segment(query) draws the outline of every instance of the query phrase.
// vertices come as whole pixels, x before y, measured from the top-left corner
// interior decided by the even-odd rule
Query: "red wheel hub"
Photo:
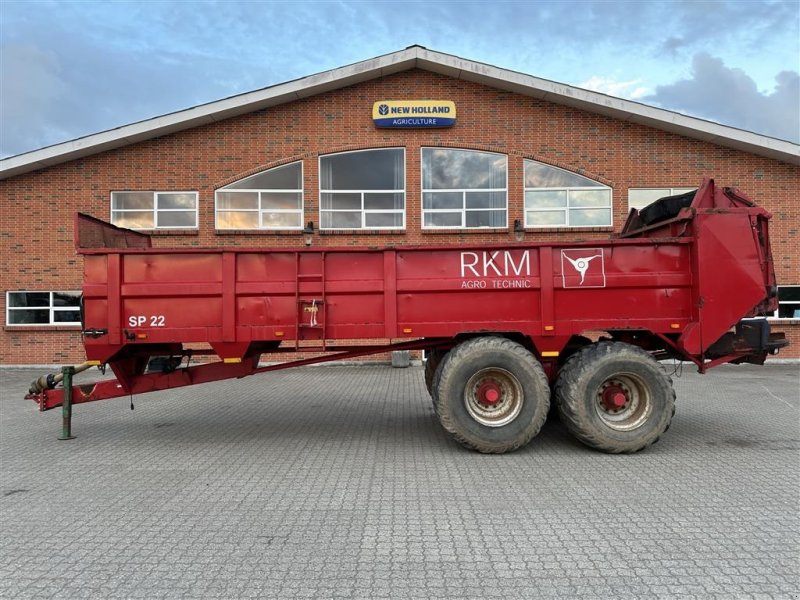
[[[485,381],[478,387],[477,394],[478,400],[481,404],[489,406],[495,406],[502,400],[502,391],[495,381]]]
[[[617,385],[612,385],[603,390],[601,397],[601,402],[606,410],[612,411],[616,411],[624,407],[628,403],[628,398],[623,388]]]

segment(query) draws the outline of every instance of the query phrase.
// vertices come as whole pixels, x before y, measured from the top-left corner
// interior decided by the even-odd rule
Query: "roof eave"
[[[793,164],[800,165],[800,145],[634,102],[429,50],[417,45],[403,50],[266,88],[201,105],[0,160],[0,180],[154,138],[342,88],[414,68],[419,68],[451,77],[474,82],[516,93],[639,124]]]

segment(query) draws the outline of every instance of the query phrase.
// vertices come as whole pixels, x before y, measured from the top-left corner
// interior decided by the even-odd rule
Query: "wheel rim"
[[[524,396],[522,387],[516,377],[507,370],[499,368],[486,368],[478,371],[467,382],[464,393],[464,402],[469,415],[477,422],[488,427],[501,427],[513,421],[521,412],[524,401]]]
[[[640,427],[648,418],[652,411],[653,402],[649,387],[640,376],[629,373],[618,373],[604,380],[597,390],[595,401],[595,408],[599,417],[608,427],[620,431],[629,431]]]

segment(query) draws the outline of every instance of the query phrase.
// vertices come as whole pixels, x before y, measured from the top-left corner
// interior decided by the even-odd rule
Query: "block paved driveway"
[[[41,414],[21,396],[41,370],[0,369],[0,598],[544,598],[797,598],[800,590],[799,458],[800,439],[800,366],[783,364],[765,367],[722,367],[703,377],[685,370],[675,382],[679,400],[672,428],[658,444],[635,456],[607,456],[573,441],[558,421],[551,421],[527,448],[510,455],[486,456],[461,449],[440,430],[424,388],[421,368],[396,369],[380,366],[308,368],[136,397],[133,413],[126,398],[75,407],[74,441],[59,441],[60,409]]]

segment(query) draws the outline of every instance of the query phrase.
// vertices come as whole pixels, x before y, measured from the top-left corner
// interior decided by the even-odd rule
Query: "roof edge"
[[[326,92],[417,67],[426,70],[628,121],[800,166],[800,145],[790,142],[647,105],[477,62],[414,45],[402,50],[253,91],[244,93],[92,134],[0,160],[0,180],[128,145]]]

